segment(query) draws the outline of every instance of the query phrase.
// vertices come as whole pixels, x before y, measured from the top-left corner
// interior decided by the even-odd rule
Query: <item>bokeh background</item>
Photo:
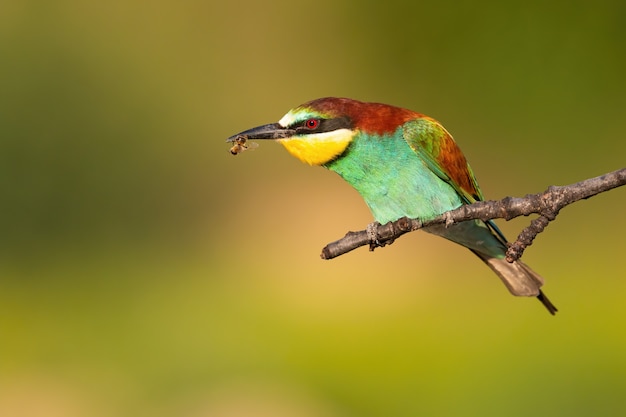
[[[372,219],[360,197],[334,173],[301,164],[272,142],[233,158],[224,139],[241,130],[278,120],[288,109],[313,98],[332,95],[397,104],[436,117],[452,132],[470,160],[487,197],[519,196],[605,173],[626,166],[626,4],[622,1],[567,2],[283,1],[53,1],[8,0],[0,8],[0,416],[362,417],[391,416],[577,416],[626,414],[626,273],[624,250],[626,189],[618,189],[566,208],[523,258],[547,278],[546,291],[561,311],[552,318],[536,300],[512,298],[493,274],[468,251],[423,233],[415,233],[371,254],[365,248],[328,262],[318,258],[322,247],[350,230],[360,230]],[[529,220],[525,218],[501,225],[514,236]]]

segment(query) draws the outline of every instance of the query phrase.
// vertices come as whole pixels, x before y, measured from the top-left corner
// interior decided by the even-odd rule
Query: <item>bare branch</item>
[[[626,184],[626,168],[621,169],[601,176],[564,186],[552,186],[542,193],[526,195],[522,198],[509,197],[496,201],[484,201],[462,206],[431,219],[425,220],[404,218],[382,225],[375,223],[363,231],[349,232],[342,238],[323,247],[321,258],[332,259],[359,247],[369,245],[370,250],[390,244],[403,234],[436,224],[450,225],[469,220],[479,219],[483,221],[500,218],[510,220],[517,217],[538,213],[539,217],[531,221],[530,225],[521,232],[515,242],[510,245],[507,252],[507,261],[513,262],[521,257],[525,249],[531,245],[536,236],[544,230],[551,221],[555,220],[561,209],[577,201],[589,198],[598,194]]]

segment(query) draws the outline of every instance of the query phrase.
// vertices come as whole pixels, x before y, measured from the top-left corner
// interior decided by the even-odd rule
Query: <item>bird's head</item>
[[[234,142],[241,138],[248,140],[255,140],[272,139],[279,142],[294,156],[303,162],[313,165],[323,165],[340,156],[348,147],[359,132],[382,135],[394,132],[401,125],[408,120],[420,115],[411,111],[378,103],[367,103],[345,98],[328,97],[310,101],[291,110],[276,123],[264,125],[244,131],[229,138],[228,141]]]

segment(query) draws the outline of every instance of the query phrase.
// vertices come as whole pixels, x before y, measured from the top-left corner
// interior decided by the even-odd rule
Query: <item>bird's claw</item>
[[[369,245],[370,251],[372,251],[377,247],[383,246],[379,240],[378,239],[378,228],[381,224],[377,222],[372,222],[367,225],[366,230],[369,241]]]
[[[443,214],[445,221],[445,227],[447,228],[453,225],[454,223],[454,221],[449,211],[447,211]]]

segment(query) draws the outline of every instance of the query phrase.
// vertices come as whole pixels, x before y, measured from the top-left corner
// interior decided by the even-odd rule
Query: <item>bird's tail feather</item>
[[[488,226],[480,221],[467,221],[447,227],[443,225],[433,225],[423,230],[438,235],[462,245],[471,250],[497,274],[511,293],[516,296],[536,296],[552,315],[558,310],[554,306],[540,289],[544,283],[543,278],[520,260],[510,263],[505,260],[506,245],[506,239],[496,226],[492,224]]]
[[[543,278],[520,260],[511,263],[502,258],[498,258],[486,255],[477,251],[472,250],[475,254],[489,266],[500,278],[504,284],[513,295],[518,296],[536,296],[552,315],[556,314],[557,309],[550,301],[540,289],[544,282]]]

